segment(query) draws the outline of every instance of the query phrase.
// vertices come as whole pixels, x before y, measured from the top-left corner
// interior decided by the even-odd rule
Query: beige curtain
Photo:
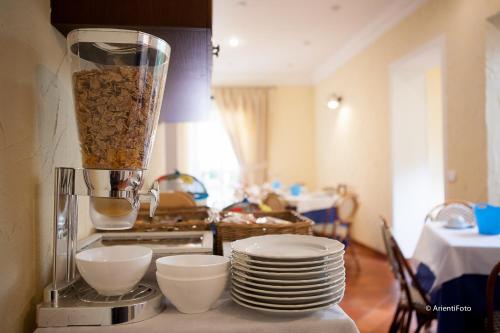
[[[230,138],[241,168],[242,179],[245,185],[261,184],[266,181],[267,173],[267,135],[268,101],[268,88],[260,88],[224,87],[218,87],[213,90],[215,102],[220,111],[226,128],[227,128]]]

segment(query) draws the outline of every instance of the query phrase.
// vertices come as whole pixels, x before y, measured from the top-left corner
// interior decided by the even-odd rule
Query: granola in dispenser
[[[117,66],[112,68],[85,70],[73,73],[75,106],[81,146],[83,165],[86,168],[117,169],[145,169],[150,139],[153,129],[152,127],[155,121],[153,105],[152,76],[150,72],[135,67],[125,66]]]

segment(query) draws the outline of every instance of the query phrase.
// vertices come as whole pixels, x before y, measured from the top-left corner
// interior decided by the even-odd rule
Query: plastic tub
[[[479,203],[474,206],[474,213],[479,231],[480,234],[493,235],[500,234],[500,207],[493,206],[485,203]]]

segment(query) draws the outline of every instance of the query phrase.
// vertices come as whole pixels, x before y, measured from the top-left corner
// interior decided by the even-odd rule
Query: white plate
[[[329,262],[338,260],[344,256],[345,251],[343,250],[333,255],[327,256],[321,258],[317,258],[309,260],[300,259],[296,260],[282,260],[261,258],[249,255],[235,251],[232,251],[232,258],[240,261],[244,261],[254,265],[260,266],[271,267],[278,267],[282,266],[287,267],[302,267],[304,268],[324,265]]]
[[[330,303],[326,304],[322,306],[312,307],[307,307],[299,309],[274,309],[263,307],[257,306],[250,304],[246,303],[245,301],[241,301],[234,297],[231,299],[236,303],[244,307],[252,309],[260,312],[267,313],[271,313],[274,315],[286,315],[301,314],[305,314],[315,312],[324,309],[326,309],[337,304],[340,300],[334,300]]]
[[[246,302],[256,306],[258,306],[277,309],[284,310],[288,309],[307,308],[326,305],[326,304],[330,304],[338,299],[339,301],[343,296],[343,294],[331,299],[314,302],[301,304],[274,304],[270,303],[251,300],[244,297],[233,292],[231,292],[231,296],[237,298],[238,300]]]
[[[263,283],[270,285],[282,284],[309,285],[317,283],[329,282],[339,276],[345,276],[345,269],[343,268],[339,270],[336,274],[329,274],[328,276],[316,278],[308,279],[290,279],[286,280],[280,279],[270,279],[251,276],[247,274],[236,269],[232,268],[232,274],[242,277],[242,278]]]
[[[232,291],[243,297],[247,296],[254,299],[258,301],[268,302],[274,304],[301,304],[330,299],[332,299],[338,296],[344,292],[344,288],[332,291],[323,294],[308,296],[297,296],[293,297],[289,296],[280,296],[282,297],[260,295],[248,292],[233,285],[232,287]]]
[[[249,269],[264,271],[283,272],[297,272],[306,271],[310,272],[315,271],[323,271],[326,269],[338,266],[340,264],[344,265],[344,261],[342,257],[335,260],[328,261],[320,265],[295,267],[287,266],[286,267],[282,266],[275,267],[271,266],[263,266],[257,265],[248,261],[241,260],[237,258],[233,258],[231,262],[245,267]]]
[[[328,286],[315,289],[306,290],[284,291],[268,290],[262,289],[258,289],[259,287],[254,286],[246,284],[237,280],[233,279],[231,283],[241,289],[247,290],[247,291],[263,295],[288,296],[294,297],[298,297],[302,295],[315,295],[327,292],[330,292],[340,288],[345,287],[345,277],[342,277],[332,284]]]
[[[338,264],[338,266],[331,266],[327,269],[316,271],[302,272],[304,271],[296,272],[273,272],[250,269],[242,265],[237,264],[233,264],[232,268],[237,270],[243,272],[250,274],[251,276],[267,278],[267,277],[276,278],[286,277],[291,278],[309,278],[307,279],[314,278],[327,277],[332,275],[336,275],[340,272],[344,270],[344,262]]]
[[[283,235],[269,235],[252,237],[232,242],[231,247],[234,251],[249,255],[268,259],[293,260],[302,259],[319,258],[337,253],[344,250],[344,245],[340,242],[336,240],[327,238],[304,235],[291,235],[285,234]]]
[[[285,291],[283,290],[292,291],[301,291],[314,290],[331,286],[337,283],[341,278],[345,279],[345,275],[342,275],[331,281],[321,283],[296,285],[273,285],[260,283],[247,280],[236,275],[232,275],[232,281],[236,281],[247,285],[271,291],[275,290],[280,291]]]

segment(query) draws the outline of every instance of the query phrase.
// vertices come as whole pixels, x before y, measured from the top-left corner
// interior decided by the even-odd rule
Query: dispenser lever
[[[160,192],[159,187],[159,182],[155,180],[150,190],[151,197],[150,204],[150,217],[153,217],[158,206],[160,198],[159,193]]]
[[[155,181],[152,185],[148,193],[140,193],[140,201],[144,202],[145,201],[149,201],[150,205],[149,212],[149,217],[153,217],[158,206],[160,197],[159,194],[159,185],[158,181]]]

